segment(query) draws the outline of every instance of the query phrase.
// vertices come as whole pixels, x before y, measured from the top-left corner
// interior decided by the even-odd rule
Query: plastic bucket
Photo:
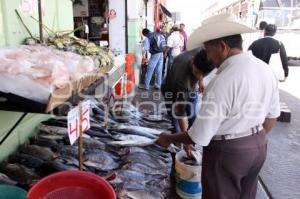
[[[10,185],[0,185],[0,199],[25,199],[26,197],[26,193],[28,193],[24,190],[18,187]]]
[[[176,191],[179,196],[184,199],[201,199],[202,194],[201,179],[201,166],[195,166],[187,165],[180,161],[186,154],[184,150],[182,150],[176,154],[175,159],[176,182]]]
[[[62,172],[56,173],[46,177],[41,180],[31,188],[27,195],[27,199],[61,199],[65,198],[80,199],[86,198],[91,199],[97,199],[101,198],[110,199],[116,199],[116,195],[112,187],[107,181],[100,177],[94,174],[88,172],[78,171],[64,171]]]

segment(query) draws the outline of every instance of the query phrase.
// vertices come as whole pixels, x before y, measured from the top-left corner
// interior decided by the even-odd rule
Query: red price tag
[[[71,145],[73,145],[80,135],[80,126],[79,128],[80,122],[79,111],[79,107],[77,107],[70,110],[67,117],[68,119],[68,132],[69,138]],[[82,132],[85,132],[90,129],[90,102],[88,101],[86,101],[82,103],[81,108],[81,122]]]
[[[67,118],[68,118],[68,134],[71,146],[72,145],[73,145],[80,135],[79,128],[79,108],[77,107],[69,111]]]

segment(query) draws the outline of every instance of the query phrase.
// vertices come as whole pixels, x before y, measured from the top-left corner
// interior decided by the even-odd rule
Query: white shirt
[[[232,56],[223,62],[217,72],[216,76],[211,80],[204,93],[202,105],[199,113],[193,125],[189,130],[188,133],[191,139],[197,144],[203,146],[207,146],[214,135],[231,134],[238,134],[249,130],[257,125],[262,124],[266,118],[277,118],[280,114],[279,95],[278,84],[276,79],[269,66],[262,61],[254,57],[251,52],[247,52]]]
[[[168,36],[167,43],[167,47],[172,48],[171,54],[174,58],[175,57],[181,53],[181,49],[183,48],[184,44],[184,39],[182,35],[181,35],[179,31],[174,31],[174,33],[173,31],[169,37]]]

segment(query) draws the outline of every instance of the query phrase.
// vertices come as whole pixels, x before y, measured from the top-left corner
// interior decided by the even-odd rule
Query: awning
[[[161,4],[160,5],[163,13],[169,17],[172,18],[172,14],[166,7]]]

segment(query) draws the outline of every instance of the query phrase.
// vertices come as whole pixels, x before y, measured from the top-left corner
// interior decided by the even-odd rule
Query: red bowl
[[[27,199],[66,199],[64,198],[81,199],[85,198],[92,199],[116,199],[116,195],[112,187],[107,181],[100,177],[94,174],[89,172],[77,171],[64,171],[62,172],[56,173],[48,176],[42,179],[32,187],[29,191],[27,195]]]

